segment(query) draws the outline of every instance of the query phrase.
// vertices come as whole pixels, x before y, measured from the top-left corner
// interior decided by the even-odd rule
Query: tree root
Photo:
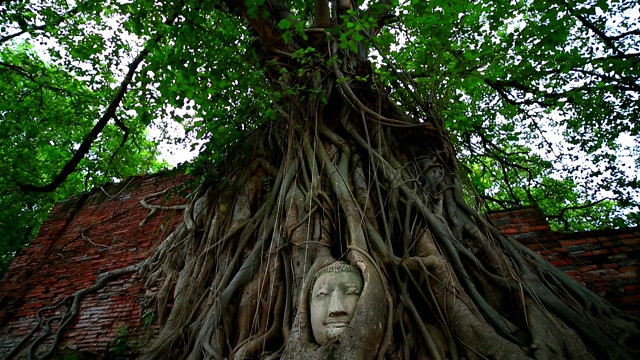
[[[43,307],[36,314],[38,321],[37,325],[33,329],[9,354],[6,359],[9,360],[18,355],[21,350],[40,327],[45,332],[35,340],[31,342],[27,355],[28,360],[36,359],[35,355],[35,351],[40,342],[53,333],[51,326],[53,322],[58,322],[58,326],[54,336],[53,342],[49,349],[43,356],[37,359],[47,359],[54,355],[63,339],[64,331],[76,318],[78,314],[81,301],[86,295],[97,292],[107,286],[113,280],[137,272],[143,264],[139,263],[127,267],[103,273],[98,276],[96,282],[92,285],[64,298],[55,305],[50,307]],[[62,316],[56,316],[46,319],[42,317],[43,312],[57,309],[63,306],[67,308]]]

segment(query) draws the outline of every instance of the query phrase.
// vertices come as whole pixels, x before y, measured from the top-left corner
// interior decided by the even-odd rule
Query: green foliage
[[[460,155],[462,164],[482,198],[480,202],[492,209],[524,205],[538,205],[550,216],[556,228],[573,230],[637,225],[639,196],[637,167],[640,121],[639,94],[640,59],[639,6],[626,1],[596,1],[560,2],[544,0],[514,2],[477,0],[466,3],[443,1],[406,1],[399,8],[402,20],[377,39],[384,58],[380,73],[394,88],[398,102],[412,106],[418,114],[422,109],[406,89],[415,88],[443,110],[445,123]],[[397,72],[404,72],[410,80],[399,86]],[[398,39],[403,37],[406,41],[398,45]]]
[[[149,328],[157,319],[157,315],[154,311],[150,310],[148,310],[143,313],[141,318],[144,328]]]
[[[477,0],[466,2],[405,0],[388,2],[392,8],[380,32],[370,37],[379,17],[390,9],[381,2],[368,2],[368,8],[350,10],[326,31],[343,48],[356,53],[367,47],[376,68],[375,79],[387,86],[392,97],[413,116],[427,117],[430,103],[436,106],[459,154],[460,164],[488,208],[534,204],[542,207],[559,228],[580,229],[638,224],[639,114],[640,41],[637,3],[625,1]],[[275,92],[267,74],[278,72],[281,80],[294,75],[276,59],[260,57],[260,47],[241,19],[230,15],[226,7],[218,2],[146,0],[132,2],[88,1],[73,3],[53,0],[38,2],[10,2],[0,6],[0,41],[3,62],[20,67],[21,71],[0,65],[2,133],[0,148],[6,160],[0,168],[1,185],[8,195],[2,198],[0,253],[8,254],[22,246],[33,234],[53,202],[102,182],[153,168],[154,145],[145,140],[145,130],[150,124],[163,130],[163,140],[200,150],[201,155],[190,169],[217,162],[247,133],[286,110],[286,95],[305,93],[316,97],[319,89],[295,88]],[[45,184],[56,174],[115,95],[129,65],[145,49],[148,53],[135,71],[116,115],[130,128],[130,138],[117,153],[123,132],[111,121],[78,168],[56,194],[23,194],[15,183]],[[312,1],[292,0],[282,2],[299,21],[281,17],[273,25],[289,43],[308,39],[304,29],[313,23]],[[290,60],[310,65],[320,57],[313,47],[302,46]],[[268,16],[264,0],[242,2],[253,20]],[[187,132],[187,137],[174,137],[168,121],[177,121]],[[40,61],[32,48],[37,45],[47,62]],[[342,59],[327,57],[328,68]],[[324,52],[326,42],[316,47]]]
[[[75,353],[71,353],[69,354],[63,354],[57,355],[53,357],[53,360],[88,360],[95,359],[95,354]]]
[[[116,359],[122,355],[126,352],[130,350],[129,341],[129,337],[130,333],[128,328],[126,326],[122,326],[118,328],[118,336],[114,339],[113,339],[111,344],[109,353],[108,358],[112,359]]]
[[[4,189],[0,202],[0,276],[4,273],[14,254],[27,244],[37,233],[40,225],[53,205],[64,198],[84,192],[95,186],[142,172],[159,170],[162,165],[156,161],[156,145],[147,140],[145,126],[135,124],[126,113],[120,114],[119,120],[128,126],[128,140],[123,144],[124,135],[122,129],[113,123],[108,125],[85,158],[62,186],[53,193],[35,193],[22,191],[20,184],[47,184],[57,175],[94,124],[111,92],[105,94],[98,89],[92,90],[82,81],[57,66],[44,63],[29,44],[24,43],[19,45],[6,46],[0,50],[0,131],[0,152],[4,160],[0,164],[0,188]]]

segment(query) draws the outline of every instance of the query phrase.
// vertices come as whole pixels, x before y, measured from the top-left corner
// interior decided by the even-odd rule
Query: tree
[[[0,185],[4,190],[0,202],[0,277],[4,274],[16,251],[21,250],[38,232],[39,227],[54,204],[72,195],[76,195],[107,182],[148,171],[157,171],[164,165],[156,160],[156,145],[146,139],[144,129],[139,126],[126,126],[127,116],[121,117],[116,123],[105,128],[88,153],[55,192],[39,193],[25,191],[20,185],[51,181],[58,171],[69,159],[92,125],[95,114],[104,102],[104,94],[90,89],[81,81],[71,76],[60,68],[43,63],[30,45],[24,43],[11,47],[0,49],[0,131],[3,135],[0,139],[0,154],[4,160],[0,166]]]
[[[365,4],[343,1],[230,1],[80,2],[73,8],[15,2],[7,6],[7,18],[19,25],[13,34],[25,32],[44,37],[53,35],[69,55],[54,54],[81,76],[92,73],[76,63],[84,61],[121,80],[96,128],[118,109],[130,109],[141,123],[166,116],[176,116],[206,144],[198,161],[205,179],[187,210],[182,224],[143,263],[99,277],[98,286],[105,286],[111,278],[139,270],[153,294],[161,332],[143,359],[256,358],[432,358],[586,358],[631,359],[637,356],[638,325],[517,242],[499,234],[474,207],[471,198],[495,199],[495,203],[539,203],[547,193],[583,196],[579,202],[560,205],[560,215],[602,200],[584,196],[591,186],[609,186],[615,205],[633,204],[637,179],[629,178],[614,158],[619,133],[637,136],[638,36],[632,5],[623,2],[481,1],[464,3],[382,0]],[[345,259],[359,268],[365,283],[349,328],[343,335],[319,347],[309,331],[309,285],[316,271],[337,259]],[[561,126],[575,148],[569,157],[583,151],[603,165],[580,190],[572,180],[552,178],[551,165],[524,142],[540,138],[544,126]],[[465,178],[480,173],[471,183],[481,186],[490,175],[505,187],[475,194]],[[62,335],[84,293],[73,295],[58,331]],[[129,48],[139,49],[120,73],[118,55]],[[25,184],[30,191],[49,190],[55,183]],[[542,139],[532,145],[554,146]],[[622,22],[613,28],[607,20]]]

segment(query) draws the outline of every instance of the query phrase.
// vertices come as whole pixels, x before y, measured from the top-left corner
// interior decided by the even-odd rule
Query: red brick
[[[159,244],[159,239],[167,236],[168,232],[149,231],[149,229],[159,229],[161,224],[165,224],[169,230],[182,219],[179,211],[157,213],[144,228],[137,225],[149,214],[139,203],[140,199],[147,194],[160,191],[180,182],[185,178],[178,176],[174,178],[135,178],[131,180],[145,185],[132,190],[130,198],[124,201],[114,200],[96,201],[100,196],[100,191],[90,195],[82,210],[75,217],[65,216],[52,218],[56,211],[62,211],[64,204],[57,204],[49,218],[41,227],[40,234],[22,254],[17,256],[4,280],[0,282],[0,293],[11,293],[24,300],[24,304],[17,308],[6,307],[0,310],[0,318],[6,326],[0,329],[0,344],[8,333],[12,336],[24,336],[34,327],[36,311],[44,306],[51,305],[75,291],[94,283],[98,272],[122,267],[144,258],[153,250],[150,244]],[[139,316],[140,308],[135,297],[143,289],[136,276],[112,283],[109,288],[97,294],[88,295],[83,302],[78,319],[69,328],[65,339],[70,339],[76,344],[87,344],[83,349],[101,349],[116,336],[114,330],[118,328],[117,321],[123,322]],[[104,244],[110,248],[97,247],[77,234],[92,226],[86,233],[94,244]],[[37,274],[48,274],[45,278],[38,279]],[[99,295],[107,295],[108,299],[99,300]],[[42,315],[49,316],[54,315],[52,311]],[[95,339],[104,339],[103,345]],[[20,266],[30,271],[20,271]],[[138,211],[128,211],[132,207]],[[177,198],[170,201],[176,204]],[[86,329],[81,332],[73,329]],[[110,304],[109,299],[116,299]]]
[[[583,251],[579,252],[575,252],[570,255],[579,258],[586,257],[590,257],[594,254],[593,253],[592,251]]]
[[[548,225],[541,225],[539,226],[532,226],[527,229],[528,231],[526,232],[531,232],[546,231],[550,229]]]
[[[551,264],[557,267],[568,266],[566,265],[570,265],[574,262],[570,259],[566,259],[562,260],[553,260],[549,261]]]
[[[584,239],[572,239],[574,240],[560,241],[560,243],[561,245],[567,247],[565,246],[570,246],[581,245],[586,243],[588,242]]]
[[[628,272],[624,273],[621,273],[616,276],[621,279],[629,279],[638,278],[638,274],[635,272]]]
[[[629,233],[625,234],[620,234],[616,237],[620,239],[636,238],[640,238],[640,236],[637,236],[633,234]]]
[[[596,249],[598,250],[593,250],[592,253],[593,256],[600,255],[609,254],[613,252],[609,249]]]
[[[578,268],[578,270],[581,274],[582,273],[590,271],[595,270],[598,268],[597,265],[587,265],[589,266],[585,266]]]

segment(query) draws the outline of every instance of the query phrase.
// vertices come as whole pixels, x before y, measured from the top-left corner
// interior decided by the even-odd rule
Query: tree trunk
[[[421,118],[409,118],[392,104],[387,93],[370,79],[371,65],[348,51],[338,53],[343,60],[329,69],[326,62],[332,50],[312,57],[293,76],[275,71],[272,80],[284,88],[306,88],[282,98],[279,119],[252,133],[245,143],[255,144],[249,151],[236,150],[219,168],[221,181],[203,185],[186,213],[184,222],[147,262],[147,288],[155,289],[161,325],[160,336],[142,359],[276,358],[291,359],[516,359],[532,357],[537,359],[580,358],[631,359],[639,354],[628,346],[639,338],[636,324],[516,241],[502,236],[465,201],[453,150],[435,110],[425,105],[426,113]],[[322,346],[315,343],[309,323],[309,288],[315,271],[340,258],[360,268],[365,284],[354,316],[345,332]],[[164,305],[174,302],[169,312]],[[357,75],[346,78],[344,72]]]

